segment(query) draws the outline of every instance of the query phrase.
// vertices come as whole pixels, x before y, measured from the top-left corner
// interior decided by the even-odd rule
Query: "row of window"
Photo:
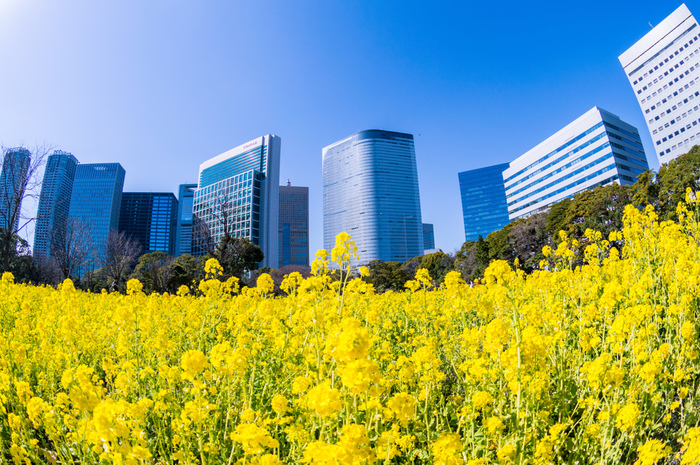
[[[687,145],[696,140],[696,139],[700,140],[700,132],[696,134],[695,134],[673,146],[669,148],[664,151],[662,150],[660,153],[660,155],[668,154]]]
[[[653,105],[644,112],[647,114],[661,106],[661,104],[664,104],[683,93],[686,89],[687,90],[697,82],[700,78],[695,78],[686,84],[664,98],[660,101]],[[669,114],[671,111],[671,109],[667,109],[666,111],[662,111],[657,115],[649,120],[649,124],[653,124],[653,120],[657,120],[665,114]],[[682,106],[681,101],[676,105]],[[670,85],[674,85],[671,81]],[[677,108],[674,105],[673,109]],[[664,89],[667,87],[664,85]],[[681,78],[685,76],[683,75]]]
[[[546,155],[536,160],[529,165],[505,179],[505,184],[508,184],[508,182],[525,172],[532,169],[558,153],[574,144],[599,128],[603,126],[603,122],[601,121],[595,125],[579,135],[568,141],[564,144]]]
[[[639,149],[638,153],[640,154],[640,155],[645,157],[645,154],[643,154],[643,150],[644,150],[642,145],[636,141],[625,138],[622,137],[616,134],[609,132],[608,131],[608,136],[615,139],[619,140]],[[636,135],[637,141],[639,137],[640,136]]]
[[[675,137],[679,136],[687,130],[691,129],[692,126],[696,126],[700,121],[700,119],[692,121],[693,122],[689,123],[684,127],[681,127],[674,132],[668,134],[668,136],[656,141],[657,146],[669,141]]]
[[[614,158],[613,153],[609,151],[602,156],[582,167],[576,169],[567,174],[567,178],[559,178],[531,192],[526,196],[511,201],[506,205],[510,206],[513,205],[548,189],[566,180],[579,174],[596,165]],[[585,159],[598,152],[604,148],[609,147],[608,142],[600,147],[586,154]],[[520,207],[513,211],[519,211],[527,206],[538,202],[549,197],[545,196]],[[567,168],[580,163],[585,158],[583,157],[567,165]],[[584,181],[578,180],[573,183],[573,185],[579,184]],[[509,199],[513,197],[513,195],[506,195]],[[560,172],[565,168],[563,167],[557,172]]]
[[[665,128],[667,128],[672,124],[676,123],[690,115],[695,111],[698,111],[699,107],[697,104],[695,107],[690,109],[686,112],[682,113],[681,116],[677,117],[671,121],[661,125],[657,128],[652,131],[652,134],[655,135],[660,132]],[[682,106],[695,98],[695,96],[700,96],[700,92],[695,92],[695,94],[691,94],[685,99],[676,106],[673,107],[673,109],[681,109]]]
[[[539,203],[545,200],[562,193],[598,176],[604,173],[615,169],[615,164],[612,164],[573,182],[535,200],[517,208],[511,211],[509,210],[510,215],[512,215],[527,208],[532,205]],[[610,182],[615,179],[617,179],[617,175],[604,181],[605,183]],[[592,188],[595,186],[585,186],[585,188]],[[602,185],[599,182],[598,185]]]
[[[542,172],[552,167],[585,148],[603,138],[606,134],[604,131],[573,150],[563,155],[537,170],[522,178],[516,182],[509,186],[507,186],[507,189],[511,189],[523,183]],[[513,193],[514,194],[524,190],[539,182],[549,176],[545,176],[539,178]]]
[[[668,71],[666,71],[657,78],[654,78],[653,83],[644,86],[636,92],[640,95],[643,91],[657,89],[657,87],[651,84],[656,84],[663,80],[665,76],[669,76],[672,72],[673,73],[680,68],[679,67],[683,65],[698,52],[699,48],[694,50],[688,56],[681,60],[673,66],[670,67]],[[681,75],[687,75],[689,71],[693,71],[698,64],[697,62],[691,65],[690,68],[683,73],[681,70]],[[677,77],[674,82],[678,82]],[[655,94],[650,95],[655,97]],[[643,101],[646,99],[642,99]]]
[[[524,191],[552,177],[568,168],[577,164],[599,152],[610,145],[609,142],[605,142],[605,143],[578,157],[572,160],[568,163],[535,180],[527,185],[521,188],[516,191],[510,192],[507,191],[507,196],[511,198]],[[603,137],[606,133],[602,133],[601,135],[593,139],[583,146],[581,148],[585,147],[597,141]],[[546,186],[530,193],[530,196],[554,184],[551,183]],[[567,157],[565,156],[556,161],[555,163],[563,160]]]
[[[640,101],[641,104],[648,103],[651,101],[652,97],[656,97],[663,90],[667,89],[667,87],[672,86],[676,83],[681,79],[690,74],[690,72],[695,71],[700,66],[700,62],[696,62],[687,70],[681,74],[676,78],[672,81],[655,91],[650,95]],[[682,90],[677,91],[679,92],[671,93],[660,101],[645,110],[645,114],[648,114],[649,112],[654,110],[661,105],[661,104],[671,100],[671,99],[679,94]],[[694,82],[697,82],[697,79],[694,79],[685,86],[684,85],[684,89],[688,90],[688,85],[694,85]]]
[[[697,27],[697,24],[693,24],[669,44],[662,49],[653,56],[647,60],[641,65],[629,73],[628,76],[630,77],[643,68],[648,64],[653,61],[684,38],[691,31]],[[663,60],[651,70],[643,76],[633,82],[634,85],[641,81],[654,71],[657,70],[675,56],[676,56],[683,50],[687,48],[691,44],[698,40],[698,35],[692,38],[685,44],[676,51]]]

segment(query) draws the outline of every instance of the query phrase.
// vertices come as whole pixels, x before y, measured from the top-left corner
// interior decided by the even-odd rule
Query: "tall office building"
[[[101,163],[97,164],[81,164],[77,166],[74,180],[69,212],[69,219],[88,226],[90,237],[90,259],[80,272],[89,271],[99,268],[105,256],[107,241],[110,231],[118,231],[122,193],[125,175],[125,171],[119,163]]]
[[[323,166],[323,193],[324,247],[329,251],[334,247],[336,235],[342,232],[351,233],[358,248],[358,255],[362,264],[378,259],[385,261],[404,261],[423,254],[424,249],[418,180],[413,135],[381,130],[364,130],[324,148],[322,152]]]
[[[430,250],[435,249],[434,228],[433,224],[423,223],[422,226],[423,230],[424,244],[424,250]]]
[[[205,162],[200,165],[198,187],[194,195],[193,213],[195,221],[199,222],[193,243],[195,254],[203,254],[206,250],[205,242],[218,243],[227,228],[231,236],[249,239],[261,248],[265,257],[260,266],[278,267],[279,174],[281,139],[274,135],[265,135],[241,145]]]
[[[16,232],[18,228],[21,214],[21,205],[26,187],[26,180],[30,162],[31,154],[26,148],[20,147],[17,148],[7,149],[4,155],[2,169],[0,172],[0,228],[10,228]]]
[[[138,242],[141,248],[141,254],[158,251],[167,252],[170,256],[174,254],[177,223],[178,201],[172,193],[130,193],[124,192],[122,196],[119,223],[119,230]]]
[[[179,186],[178,201],[177,226],[176,239],[175,256],[192,253],[192,238],[193,216],[193,211],[194,193],[197,187],[197,184],[182,184]]]
[[[279,186],[279,267],[287,265],[309,266],[309,206],[308,187],[292,186],[288,182],[287,186]]]
[[[35,257],[49,257],[51,253],[51,240],[55,233],[61,231],[66,227],[70,206],[70,202],[76,170],[79,162],[73,155],[67,152],[56,150],[48,157],[47,161],[40,195],[34,240],[34,246],[33,253]]]
[[[607,111],[595,107],[541,143],[512,162],[503,172],[509,216],[512,220],[546,210],[551,204],[582,191],[611,183],[632,184],[638,175],[649,168],[637,129]]]
[[[700,140],[700,113],[698,96],[700,98],[700,45],[698,41],[700,33],[697,22],[686,6],[683,4],[620,56],[619,60],[635,93],[649,129],[659,161],[663,164],[685,153]]]
[[[501,229],[509,223],[508,207],[506,197],[506,192],[502,174],[510,165],[506,163],[462,172],[458,173],[466,241],[477,241],[479,236],[485,239],[490,233]]]

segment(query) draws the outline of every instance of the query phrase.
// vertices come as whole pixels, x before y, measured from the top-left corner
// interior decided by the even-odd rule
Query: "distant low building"
[[[193,217],[193,210],[194,194],[198,184],[182,184],[179,186],[178,199],[177,230],[176,237],[175,256],[192,253],[192,239]]]
[[[433,224],[423,223],[422,226],[423,230],[424,246],[424,254],[426,250],[435,249],[434,229]]]

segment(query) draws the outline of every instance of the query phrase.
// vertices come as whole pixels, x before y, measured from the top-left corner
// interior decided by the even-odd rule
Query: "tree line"
[[[662,166],[657,174],[650,170],[639,175],[635,183],[627,186],[612,184],[579,193],[554,204],[546,211],[513,221],[503,228],[475,241],[468,241],[454,254],[440,252],[412,258],[404,263],[375,261],[368,263],[369,275],[363,278],[379,292],[403,290],[405,282],[414,278],[417,270],[424,267],[438,286],[450,271],[459,271],[467,282],[478,282],[491,261],[503,260],[528,272],[538,269],[544,257],[542,251],[545,246],[556,248],[560,239],[559,231],[564,231],[568,237],[579,240],[583,247],[574,261],[581,264],[586,243],[585,231],[589,229],[601,232],[604,237],[622,228],[623,207],[630,204],[640,208],[651,204],[661,219],[676,220],[676,205],[685,199],[686,188],[700,191],[700,146],[695,146],[686,154]],[[308,277],[310,269],[303,267],[285,267],[278,270],[267,268],[256,270],[257,264],[264,259],[261,249],[246,239],[234,238],[226,227],[221,241],[211,243],[201,258],[187,254],[173,257],[164,252],[154,252],[141,255],[141,245],[123,232],[110,232],[104,256],[94,270],[79,272],[88,252],[84,237],[86,226],[69,221],[63,230],[51,235],[51,260],[33,257],[26,241],[18,233],[30,221],[23,217],[21,222],[12,220],[20,214],[17,205],[26,197],[35,196],[36,186],[35,180],[40,152],[21,181],[11,189],[0,183],[0,238],[0,261],[3,271],[11,271],[18,282],[55,284],[66,278],[73,278],[81,288],[97,291],[102,289],[124,291],[127,279],[136,278],[141,281],[146,292],[176,292],[181,285],[190,286],[204,277],[204,264],[208,258],[217,258],[224,270],[223,278],[236,277],[252,287],[258,275],[264,272],[270,273],[280,294],[279,285],[286,274],[295,270]]]
[[[588,241],[585,235],[587,229],[601,232],[606,239],[611,231],[621,230],[625,205],[633,205],[639,208],[652,205],[661,220],[677,220],[677,204],[685,199],[686,189],[690,188],[695,192],[700,190],[700,146],[695,146],[689,152],[662,166],[658,173],[648,170],[638,176],[635,183],[627,186],[612,184],[579,193],[554,204],[546,211],[513,221],[503,228],[475,241],[466,241],[454,255],[441,252],[413,258],[404,263],[375,261],[369,264],[370,276],[366,280],[374,285],[378,291],[401,290],[407,280],[413,279],[417,268],[424,268],[428,270],[436,285],[440,284],[447,273],[454,270],[459,271],[467,282],[478,282],[492,260],[505,260],[512,266],[516,266],[529,273],[537,269],[544,258],[542,251],[545,246],[556,248],[561,239],[558,231],[564,231],[568,238],[578,240],[581,246],[574,263],[583,263],[583,250]]]

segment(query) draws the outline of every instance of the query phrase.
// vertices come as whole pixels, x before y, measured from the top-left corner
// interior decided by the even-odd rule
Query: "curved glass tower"
[[[51,238],[66,227],[70,206],[70,199],[72,194],[74,179],[79,161],[71,154],[56,149],[48,158],[43,180],[38,209],[38,214],[34,239],[34,247],[33,252],[35,257],[48,257],[51,253]]]
[[[413,257],[423,255],[423,232],[415,152],[413,135],[380,130],[366,130],[354,134],[323,149],[323,190],[324,246],[329,251],[334,247],[336,235],[343,231],[353,235],[361,264],[375,260],[403,262]]]

